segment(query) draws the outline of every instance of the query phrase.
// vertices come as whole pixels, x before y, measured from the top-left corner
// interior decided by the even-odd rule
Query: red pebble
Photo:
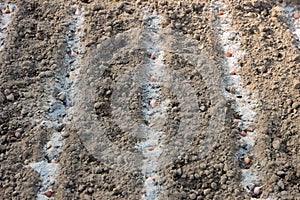
[[[242,131],[240,134],[241,136],[246,137],[247,136],[247,132],[246,131]]]
[[[232,53],[228,52],[226,52],[226,57],[232,57]]]
[[[156,58],[155,54],[152,54],[151,57],[152,60],[155,60]]]
[[[300,16],[299,12],[295,12],[294,17],[295,19],[299,19],[300,17]]]
[[[151,151],[155,150],[154,149],[154,147],[150,147],[146,150]]]
[[[153,82],[157,82],[157,80],[154,76],[150,76],[150,81]]]
[[[48,190],[44,193],[46,197],[47,196],[49,198],[52,196],[53,192],[51,189],[49,190]]]
[[[236,75],[237,74],[236,71],[232,71],[231,73],[230,71],[230,75]]]

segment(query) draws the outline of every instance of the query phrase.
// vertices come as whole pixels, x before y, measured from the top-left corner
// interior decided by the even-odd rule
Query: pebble
[[[5,96],[1,91],[0,93],[0,104],[3,104],[5,100]]]
[[[247,158],[244,158],[244,164],[247,165],[251,162],[251,159],[249,157],[245,157]]]
[[[234,32],[230,32],[228,36],[228,40],[229,40],[233,41],[236,37],[236,33]]]
[[[229,177],[234,177],[235,176],[235,172],[232,170],[230,170],[226,172],[226,175]]]
[[[218,15],[224,15],[224,12],[222,10],[218,10]]]
[[[298,80],[294,80],[293,85],[294,85],[294,89],[300,89],[300,81]]]
[[[104,105],[104,103],[102,102],[96,102],[94,105],[95,110],[96,109],[100,109],[99,108]]]
[[[193,193],[189,195],[189,199],[194,200],[198,197],[197,196],[195,193]]]
[[[66,94],[64,92],[60,92],[57,97],[60,101],[64,102],[66,99]]]
[[[259,195],[261,192],[260,187],[256,187],[253,189],[253,193],[256,195]]]
[[[286,173],[283,171],[278,171],[276,174],[281,177],[283,177]]]
[[[153,98],[150,102],[150,106],[153,108],[157,106],[157,101],[154,99]]]
[[[234,135],[238,134],[239,133],[238,129],[232,129],[231,134]]]
[[[151,82],[157,82],[157,79],[153,76],[151,76],[150,79]]]
[[[205,105],[201,105],[199,108],[201,112],[205,112],[207,109]]]
[[[274,149],[279,150],[280,148],[281,141],[279,139],[275,139],[272,143],[272,145]]]
[[[295,19],[299,19],[300,17],[300,16],[299,12],[295,12],[294,17]]]
[[[243,131],[239,134],[243,137],[246,137],[247,136],[247,132],[245,131]]]
[[[7,6],[4,12],[4,14],[10,14],[11,12],[9,6]]]
[[[286,187],[285,186],[282,180],[280,179],[277,184],[282,190]]]
[[[154,53],[151,55],[151,59],[154,60],[156,59],[156,57]]]
[[[204,191],[204,195],[208,195],[211,191],[211,189],[207,188],[209,189],[204,189],[203,193]]]
[[[183,173],[181,168],[178,168],[176,171],[176,175],[179,176],[183,175],[181,174]]]
[[[230,71],[230,75],[236,75],[237,74],[236,71],[232,71],[231,73]]]
[[[228,52],[226,52],[226,57],[232,57],[232,53]]]
[[[69,137],[70,133],[69,135],[69,132],[62,131],[64,132],[61,132],[62,137],[66,138]]]
[[[49,198],[52,196],[53,192],[51,189],[49,190],[48,190],[44,193],[46,197],[47,196]]]
[[[229,87],[231,88],[227,88],[227,91],[231,93],[231,94],[235,94],[236,93],[236,89],[233,87]]]
[[[212,183],[211,184],[211,189],[212,187],[215,191],[218,187],[218,185],[214,182]]]
[[[154,147],[150,147],[146,149],[149,151],[153,151],[154,149]]]
[[[252,3],[253,7],[258,8],[261,6],[261,2],[257,0],[252,0]]]
[[[14,100],[14,95],[12,94],[10,94],[5,98],[10,101],[14,101],[15,99]]]
[[[199,41],[201,38],[200,34],[196,34],[195,33],[194,38]]]
[[[206,165],[205,163],[201,163],[200,165],[200,169],[203,170],[205,170],[207,166]]]

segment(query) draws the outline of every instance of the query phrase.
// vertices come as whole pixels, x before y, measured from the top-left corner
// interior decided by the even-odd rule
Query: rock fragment
[[[300,81],[298,80],[294,80],[293,85],[295,90],[296,89],[300,89]]]
[[[0,93],[0,104],[3,104],[5,100],[5,96],[1,91]]]
[[[6,97],[7,100],[10,101],[14,101],[15,99],[14,95],[12,93],[7,96]]]

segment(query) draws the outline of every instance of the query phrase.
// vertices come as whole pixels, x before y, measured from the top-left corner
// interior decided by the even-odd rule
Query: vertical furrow
[[[244,88],[244,86],[241,74],[241,67],[238,63],[238,60],[247,52],[240,50],[241,42],[237,32],[231,28],[231,16],[228,12],[227,5],[217,2],[212,2],[212,10],[216,16],[216,20],[214,23],[214,28],[223,50],[224,54],[224,62],[221,64],[226,77],[226,79],[224,95],[236,102],[234,107],[236,114],[234,121],[236,126],[232,133],[240,134],[239,144],[239,148],[235,155],[241,168],[242,176],[241,183],[246,191],[253,197],[257,197],[261,194],[254,191],[255,187],[259,187],[259,172],[255,165],[257,161],[253,152],[253,149],[256,143],[258,137],[258,133],[253,126],[257,123],[255,109],[258,105],[254,94]]]
[[[51,197],[53,192],[52,188],[56,181],[56,177],[59,170],[59,157],[62,150],[63,142],[65,137],[68,137],[68,134],[64,132],[63,127],[70,123],[71,118],[69,114],[72,103],[72,91],[74,90],[73,85],[76,80],[80,66],[81,54],[84,53],[83,46],[80,41],[81,39],[81,30],[84,20],[82,13],[84,9],[78,6],[71,7],[73,15],[69,28],[69,30],[64,37],[67,42],[67,53],[64,58],[62,69],[61,73],[56,75],[55,79],[54,88],[52,89],[52,93],[48,98],[49,108],[42,125],[53,131],[53,132],[49,140],[43,149],[44,159],[41,161],[29,164],[29,166],[39,173],[42,183],[42,184],[37,195],[37,199],[46,199]],[[55,130],[62,130],[59,132]]]

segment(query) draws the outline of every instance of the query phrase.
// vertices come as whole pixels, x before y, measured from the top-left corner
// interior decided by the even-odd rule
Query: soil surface
[[[35,0],[25,1],[0,1],[0,199],[7,199],[182,199],[300,199],[300,37],[299,1],[237,0],[208,1],[135,1],[55,0],[51,1]]]

